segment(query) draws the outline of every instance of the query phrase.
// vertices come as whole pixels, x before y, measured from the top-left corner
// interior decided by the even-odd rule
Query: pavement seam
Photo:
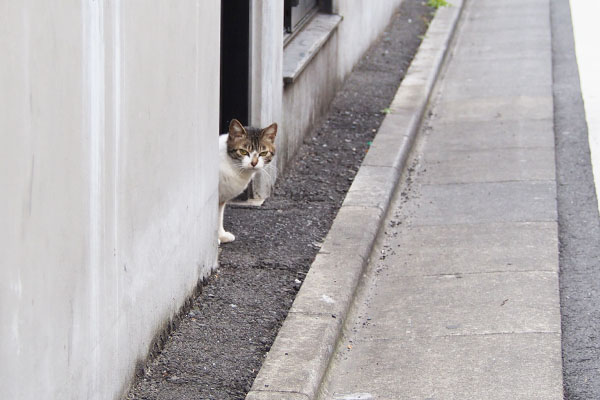
[[[528,332],[522,331],[524,332],[504,332],[482,333],[459,334],[439,335],[422,335],[409,337],[410,340],[415,340],[438,339],[458,337],[491,337],[498,336],[496,337],[516,335],[533,335],[556,336],[560,337],[561,333],[560,331],[532,331]],[[386,342],[403,341],[407,340],[407,336],[395,336],[397,337],[375,338],[360,338],[360,340],[353,340],[353,343],[372,342],[380,342],[384,343]]]
[[[504,222],[493,221],[469,222],[443,223],[416,223],[411,221],[409,222],[402,222],[412,227],[423,228],[446,227],[474,226],[498,225],[507,224],[540,224],[556,226],[557,220],[552,219],[550,220],[519,220]]]
[[[471,185],[476,185],[489,184],[491,185],[507,183],[553,183],[556,181],[549,179],[525,179],[521,180],[509,180],[487,181],[483,181],[461,182],[450,182],[436,183],[434,182],[430,183],[424,182],[426,183],[420,183],[420,186],[453,186],[464,185],[462,186]]]
[[[458,273],[452,274],[453,273],[439,274],[411,275],[395,275],[399,278],[408,278],[431,277],[453,277],[460,278],[464,276],[472,276],[492,274],[504,274],[527,273],[544,273],[553,274],[557,273],[557,270],[544,269],[526,270],[515,270],[499,270],[493,271],[471,272]]]
[[[370,206],[343,204],[340,209],[376,209],[381,211],[375,218],[377,229],[368,232],[368,239],[355,244],[359,254],[370,254],[378,235],[381,230],[395,190],[416,136],[419,131],[436,82],[441,72],[463,9],[464,0],[458,0],[450,7],[438,9],[426,35],[409,68],[390,106],[394,111],[385,118],[348,193],[352,192],[355,185],[360,186],[362,166],[391,168],[393,172],[392,180],[384,183],[382,198],[374,199]],[[317,318],[324,317],[323,325],[316,326],[306,337],[295,337],[296,341],[293,345],[301,349],[301,356],[281,358],[281,354],[288,355],[289,338],[282,337],[280,331],[260,370],[246,399],[251,399],[259,392],[263,392],[266,385],[270,388],[269,392],[286,393],[301,393],[311,400],[316,398],[329,365],[336,346],[343,337],[344,322],[347,317],[349,307],[344,307],[341,314],[332,319],[331,314],[315,312]],[[299,321],[302,315],[310,316],[305,312],[290,312],[296,321],[292,322],[287,317],[282,328],[295,333],[308,328],[313,321]],[[329,257],[347,257],[343,247],[334,243],[328,245],[327,241],[334,242],[328,235],[322,246],[326,248]],[[367,261],[361,256],[359,262],[350,262],[354,270],[347,273],[358,275],[359,280],[363,276]],[[402,105],[406,98],[415,94],[415,78],[420,88],[418,101],[403,109]],[[390,128],[399,123],[405,132],[397,141],[397,131]],[[383,159],[392,160],[389,165],[372,165],[373,161]],[[347,294],[351,302],[358,285],[356,281]],[[349,221],[339,221],[341,212],[334,221],[332,228],[339,222],[343,227],[344,222],[350,227]],[[298,294],[299,299],[303,290],[307,292],[306,281]],[[297,383],[298,378],[307,374],[309,378]],[[405,89],[404,81],[411,82],[410,88]],[[322,289],[323,293],[336,283],[328,282],[329,288]],[[299,387],[293,389],[294,379]],[[331,321],[324,326],[327,316]],[[315,335],[321,343],[315,343]],[[348,219],[348,214],[341,217]],[[394,144],[390,146],[390,139]]]
[[[450,222],[446,223],[417,223],[412,221],[408,223],[413,227],[423,228],[432,227],[446,227],[469,226],[479,226],[489,224],[485,221],[481,222],[458,222],[454,223]],[[538,219],[534,220],[530,219],[524,219],[520,220],[516,219],[509,222],[516,223],[532,223],[530,224],[539,223],[547,224],[550,223],[557,223],[557,219]]]
[[[450,153],[454,153],[463,154],[461,153],[469,154],[475,152],[486,152],[498,150],[528,150],[543,149],[547,150],[550,149],[554,150],[554,146],[550,145],[542,145],[538,146],[509,146],[487,147],[488,148],[482,147],[475,147],[464,149],[455,149],[448,152]]]
[[[452,334],[448,335],[444,335],[434,336],[436,335],[428,336],[419,336],[419,338],[440,338],[463,337],[488,337],[499,336],[522,335],[560,335],[560,331],[517,331],[513,332],[500,332],[478,333]]]

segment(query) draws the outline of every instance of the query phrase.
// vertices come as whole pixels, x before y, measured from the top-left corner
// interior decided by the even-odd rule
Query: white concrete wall
[[[269,196],[277,174],[277,166],[280,159],[279,152],[284,134],[281,134],[283,82],[282,73],[283,51],[283,26],[284,4],[283,0],[251,0],[251,10],[250,91],[250,125],[258,127],[265,127],[274,122],[279,123],[279,131],[276,140],[278,157],[258,175],[254,179],[251,186],[253,198],[265,198]]]
[[[44,1],[0,1],[0,273],[0,399],[115,399],[122,393],[133,374],[136,361],[144,359],[154,336],[179,308],[201,278],[215,265],[216,247],[217,158],[220,1],[212,0],[177,2],[153,0],[123,1]]]

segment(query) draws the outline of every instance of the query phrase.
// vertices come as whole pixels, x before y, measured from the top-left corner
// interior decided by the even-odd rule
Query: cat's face
[[[275,154],[275,138],[277,131],[277,124],[273,123],[267,127],[262,129],[250,127],[243,127],[239,121],[233,119],[230,124],[229,129],[229,134],[227,142],[227,151],[229,156],[240,169],[251,171],[260,169],[271,162]]]

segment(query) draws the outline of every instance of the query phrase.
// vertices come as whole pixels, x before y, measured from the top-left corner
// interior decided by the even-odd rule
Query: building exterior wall
[[[186,2],[97,0],[68,2],[54,1],[9,1],[0,3],[0,182],[0,380],[0,399],[115,399],[121,395],[132,378],[136,362],[144,360],[153,339],[184,303],[199,281],[215,266],[218,175],[217,141],[218,123],[220,0],[199,0]]]
[[[283,37],[283,16],[284,12],[283,1],[279,0],[251,0],[251,17],[250,86],[250,125],[258,127],[265,127],[274,122],[278,123],[278,133],[276,140],[278,155],[271,164],[266,167],[266,172],[257,175],[251,186],[252,196],[256,198],[264,198],[268,197],[277,175],[277,166],[279,162],[279,151],[285,133],[282,134],[282,103],[283,83],[282,79]]]
[[[282,131],[281,145],[282,149],[279,154],[278,170],[280,173],[293,158],[304,138],[312,129],[317,121],[323,116],[335,94],[346,76],[362,56],[388,25],[393,15],[401,4],[401,0],[378,0],[374,1],[352,0],[333,0],[333,12],[343,17],[338,27],[301,74],[297,80],[290,84],[285,85],[283,92]]]
[[[337,73],[338,55],[338,33],[336,30],[295,82],[285,85],[283,99],[283,133],[280,143],[280,150],[278,154],[280,171],[292,160],[297,150],[302,144],[304,138],[327,110],[342,80]]]

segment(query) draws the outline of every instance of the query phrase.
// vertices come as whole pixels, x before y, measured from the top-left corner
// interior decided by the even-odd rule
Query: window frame
[[[284,46],[288,44],[297,33],[301,31],[304,26],[319,12],[332,13],[332,6],[333,0],[284,0],[284,19],[283,23],[284,37]]]

